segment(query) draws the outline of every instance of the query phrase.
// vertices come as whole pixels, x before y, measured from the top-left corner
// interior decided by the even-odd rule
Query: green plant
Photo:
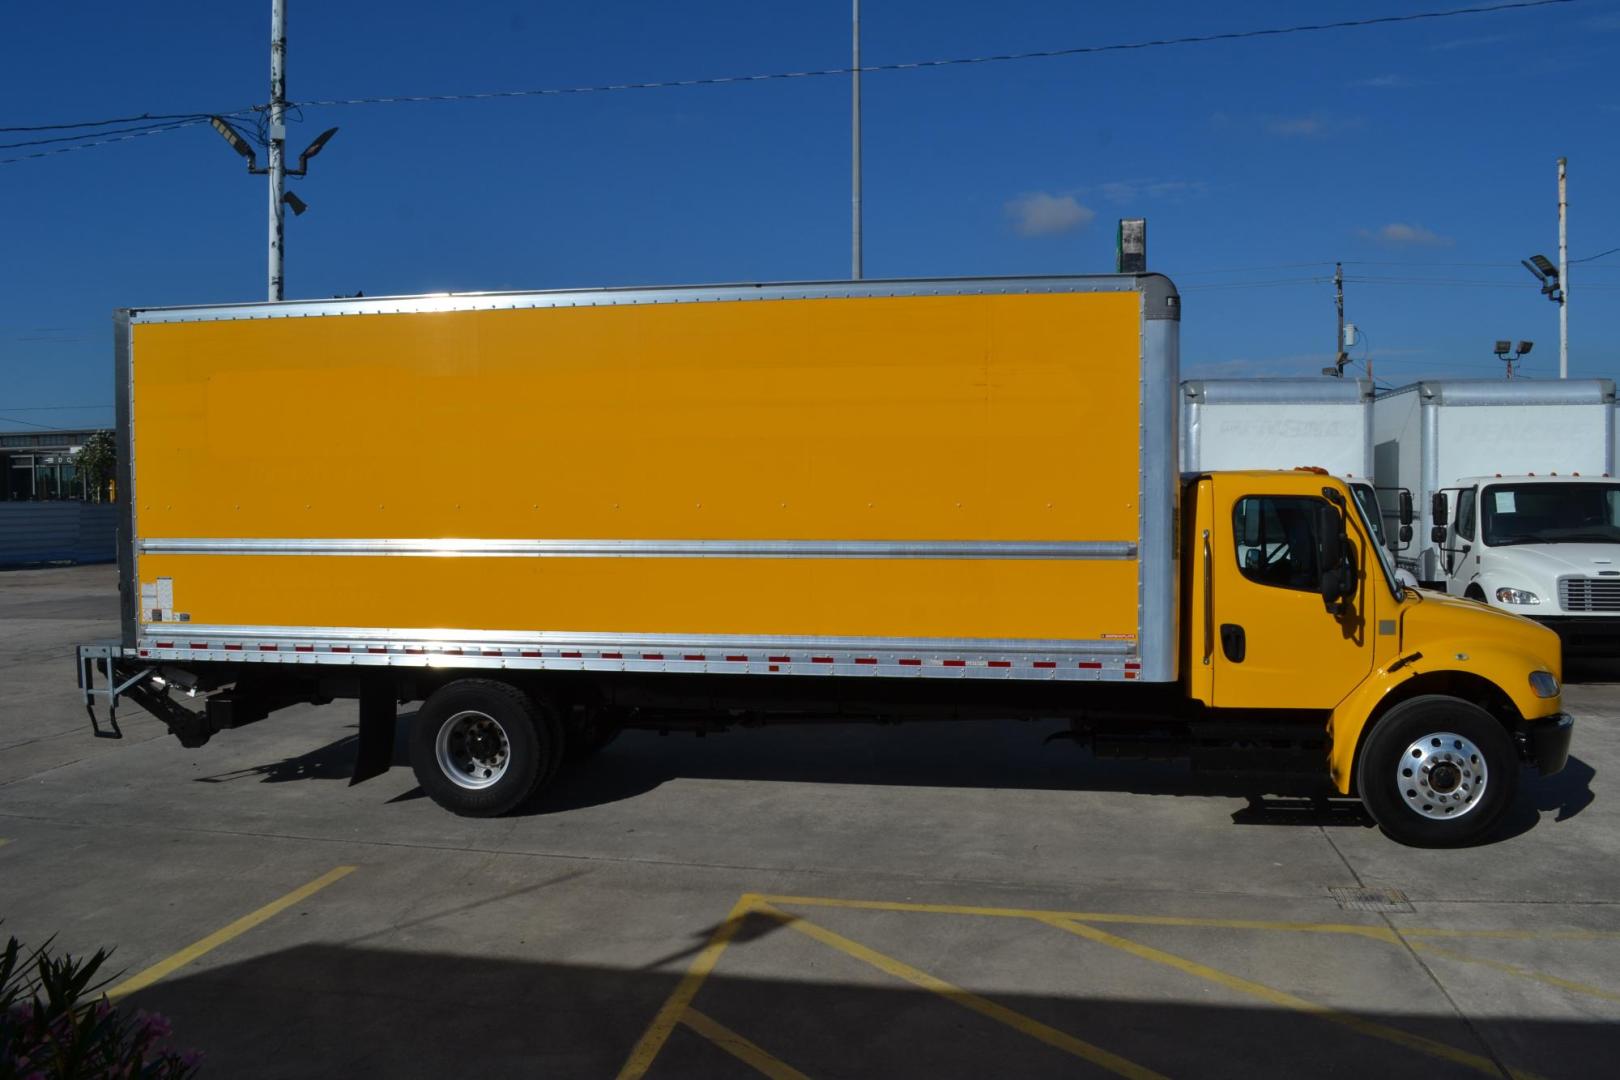
[[[49,954],[50,940],[27,954],[14,936],[0,953],[0,1080],[175,1080],[196,1075],[198,1055],[176,1053],[167,1043],[172,1030],[165,1017],[139,1012],[126,1017],[100,992],[110,980],[99,976],[109,954],[101,949],[87,960]]]
[[[86,494],[94,493],[95,501],[100,501],[107,482],[114,475],[117,455],[115,437],[111,431],[102,430],[91,434],[74,456],[74,464],[83,480]]]

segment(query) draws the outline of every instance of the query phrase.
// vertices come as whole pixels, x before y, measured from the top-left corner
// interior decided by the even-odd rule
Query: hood
[[[1500,567],[1500,560],[1509,560],[1532,573],[1544,575],[1549,579],[1567,575],[1594,576],[1612,576],[1620,581],[1620,543],[1550,543],[1546,544],[1529,544],[1480,549],[1484,568]]]
[[[1408,599],[1402,606],[1402,642],[1437,642],[1456,643],[1464,652],[1471,648],[1516,652],[1538,659],[1542,667],[1561,678],[1561,642],[1555,632],[1527,618],[1476,602],[1427,591],[1407,593]]]

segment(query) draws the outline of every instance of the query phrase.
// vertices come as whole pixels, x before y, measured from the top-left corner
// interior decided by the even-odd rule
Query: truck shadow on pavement
[[[1066,1077],[1081,1075],[1297,1077],[1330,1062],[1354,1062],[1358,1075],[1432,1080],[1523,1068],[1549,1078],[1604,1073],[1620,1034],[1612,1019],[1536,1019],[1515,1015],[1459,1016],[1445,1008],[1309,1015],[1293,1010],[1196,1001],[1204,993],[1195,982],[1172,994],[1165,985],[1079,967],[1057,977],[1073,984],[1073,992],[985,990],[989,1011],[929,990],[876,981],[863,964],[815,947],[778,923],[735,938],[722,961],[660,1037],[643,1037],[679,983],[687,962],[677,953],[659,968],[638,970],[518,959],[501,946],[475,955],[311,943],[166,980],[138,993],[127,1005],[170,1018],[176,1047],[202,1050],[205,1074],[243,1078],[298,1077],[613,1077],[636,1051],[650,1079],[759,1075],[821,1076]],[[970,956],[934,956],[959,978],[975,978]]]
[[[671,781],[686,778],[834,784],[1110,792],[1243,799],[1245,804],[1231,813],[1232,823],[1239,826],[1373,828],[1359,801],[1336,795],[1317,774],[1195,773],[1185,761],[1100,759],[1066,741],[1043,743],[1043,725],[1008,721],[949,724],[893,726],[836,724],[744,730],[705,736],[629,731],[592,759],[568,767],[550,791],[517,814],[546,815],[636,799]],[[1560,774],[1544,778],[1525,770],[1517,803],[1482,843],[1493,843],[1524,834],[1550,813],[1556,823],[1572,819],[1593,803],[1594,768],[1574,755]],[[197,777],[204,783],[350,780],[358,737],[350,734],[306,753],[265,764]],[[409,770],[405,740],[414,711],[399,716],[392,767]],[[398,803],[426,797],[415,787],[389,800]]]

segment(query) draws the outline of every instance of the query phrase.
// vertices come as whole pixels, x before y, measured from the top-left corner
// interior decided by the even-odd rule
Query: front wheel
[[[1357,789],[1365,806],[1387,835],[1404,844],[1429,847],[1457,846],[1473,842],[1489,831],[1513,802],[1521,768],[1513,743],[1503,725],[1480,707],[1461,699],[1431,694],[1400,703],[1379,719],[1363,746],[1357,771]]]

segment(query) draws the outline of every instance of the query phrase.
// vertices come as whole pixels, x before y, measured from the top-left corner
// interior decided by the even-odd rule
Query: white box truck
[[[1420,382],[1383,395],[1374,402],[1374,472],[1378,485],[1410,488],[1419,511],[1417,542],[1403,559],[1425,585],[1530,617],[1558,631],[1567,651],[1608,652],[1620,645],[1620,485],[1609,472],[1614,452],[1614,384],[1609,380],[1528,381],[1448,380]]]
[[[1401,551],[1401,527],[1412,523],[1411,500],[1395,490],[1375,491],[1373,460],[1373,382],[1320,377],[1186,380],[1181,385],[1180,463],[1183,472],[1318,467],[1345,481],[1363,505],[1383,546]]]

